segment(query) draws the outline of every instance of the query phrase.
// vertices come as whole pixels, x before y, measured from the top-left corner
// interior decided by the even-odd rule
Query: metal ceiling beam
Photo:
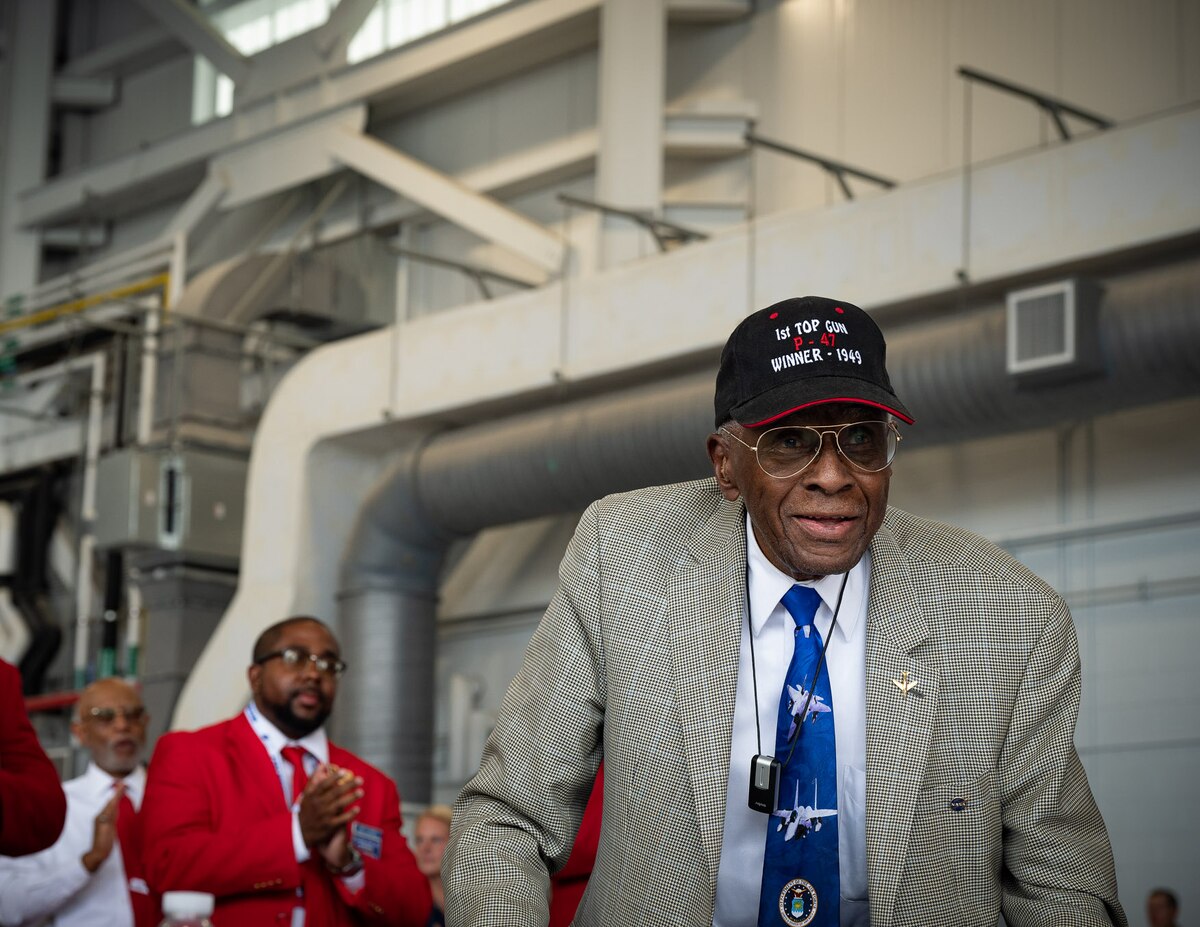
[[[167,296],[167,306],[177,305],[187,282],[188,254],[191,239],[205,222],[216,213],[229,191],[229,181],[225,172],[211,166],[209,173],[184,204],[175,214],[160,237],[172,243],[170,262],[170,281]]]
[[[376,4],[376,0],[342,0],[323,25],[263,50],[255,55],[253,70],[245,82],[237,86],[235,93],[235,108],[241,108],[266,96],[288,90],[345,65],[347,47]]]
[[[179,233],[190,234],[208,217],[213,214],[229,191],[229,182],[224,172],[219,169],[211,169],[207,176],[178,211],[174,215],[163,233],[162,237],[170,238]]]
[[[209,60],[218,71],[227,76],[237,84],[243,83],[249,78],[253,65],[252,60],[238,51],[212,23],[194,6],[184,0],[135,0],[144,10],[193,51]]]
[[[367,121],[367,108],[359,104],[324,114],[304,122],[264,134],[212,160],[211,167],[221,171],[228,180],[230,190],[221,207],[229,209],[326,176],[341,169],[341,162],[331,154],[331,139],[336,138],[336,129],[343,129],[356,133],[363,131]]]
[[[331,13],[328,20],[314,31],[311,37],[312,43],[320,56],[327,59],[344,61],[346,48],[377,4],[377,0],[341,0]]]
[[[476,192],[499,198],[510,198],[532,189],[546,189],[593,170],[598,142],[595,129],[586,129],[566,138],[545,143],[529,150],[454,175],[457,182]],[[358,235],[365,231],[381,229],[419,218],[428,212],[423,206],[407,199],[392,198],[386,202],[372,201],[367,210],[356,204],[353,208],[334,209],[313,235],[313,244],[327,245]],[[268,251],[283,246],[283,241],[276,237],[263,245]]]
[[[595,44],[599,0],[530,0],[427,40],[397,49],[318,81],[313,80],[273,98],[249,104],[236,118],[215,120],[114,159],[67,174],[20,193],[20,223],[25,229],[68,220],[85,207],[119,213],[121,208],[146,204],[139,193],[146,185],[179,175],[246,139],[312,118],[317,114],[358,102],[381,103],[398,97],[415,106],[448,92],[460,92],[476,82],[490,80],[576,48]],[[155,11],[159,0],[137,0]],[[187,195],[185,186],[177,195]]]
[[[378,140],[361,133],[339,128],[329,132],[329,152],[343,164],[482,238],[516,253],[550,274],[560,270],[565,252],[563,240],[532,220],[489,197],[475,192],[454,179]]]

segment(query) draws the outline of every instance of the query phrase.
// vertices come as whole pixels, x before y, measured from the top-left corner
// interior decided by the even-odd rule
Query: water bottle
[[[214,896],[208,893],[184,891],[173,891],[164,893],[161,900],[164,918],[159,927],[213,927],[210,917],[214,909]]]

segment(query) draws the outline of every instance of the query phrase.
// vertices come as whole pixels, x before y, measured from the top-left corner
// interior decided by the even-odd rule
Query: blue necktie
[[[796,623],[794,650],[780,701],[774,753],[781,763],[779,809],[768,819],[758,927],[807,927],[836,927],[839,923],[839,858],[838,851],[836,751],[832,698],[827,667],[822,668],[814,689],[813,680],[822,652],[822,640],[812,621],[821,599],[812,588],[794,584],[781,601]]]

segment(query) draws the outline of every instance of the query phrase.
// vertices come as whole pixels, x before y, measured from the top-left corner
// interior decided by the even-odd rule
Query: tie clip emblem
[[[893,679],[893,684],[899,688],[904,698],[906,698],[911,690],[915,689],[918,683],[915,679],[910,679],[908,671],[902,671],[900,679]]]

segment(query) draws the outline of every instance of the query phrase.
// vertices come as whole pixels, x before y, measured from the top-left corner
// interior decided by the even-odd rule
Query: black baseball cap
[[[832,402],[853,402],[876,407],[912,425],[913,418],[894,393],[885,366],[886,343],[878,326],[864,310],[850,303],[814,296],[787,299],[751,314],[739,324],[728,339],[722,353],[715,394],[716,428],[731,420],[748,427],[761,427],[805,407]]]

